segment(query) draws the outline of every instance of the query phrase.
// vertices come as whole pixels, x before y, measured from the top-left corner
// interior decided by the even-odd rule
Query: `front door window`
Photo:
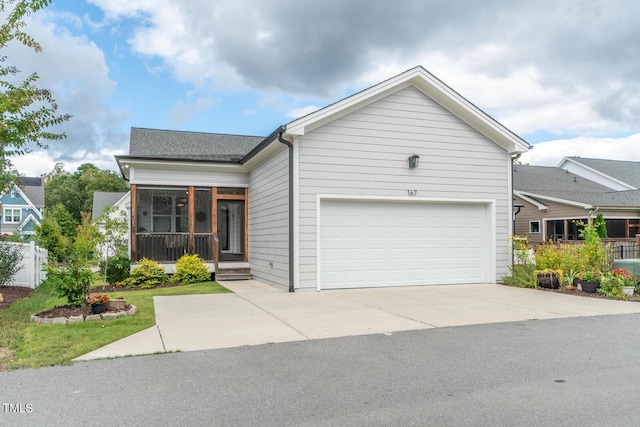
[[[218,231],[220,254],[220,261],[240,261],[244,260],[244,225],[245,221],[244,216],[244,200],[218,200]]]

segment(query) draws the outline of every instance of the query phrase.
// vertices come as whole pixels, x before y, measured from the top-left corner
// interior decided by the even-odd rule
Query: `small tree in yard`
[[[69,304],[78,306],[84,304],[89,294],[90,286],[93,276],[91,269],[91,264],[95,254],[95,250],[100,238],[99,234],[94,225],[92,224],[90,214],[83,213],[82,218],[82,223],[78,228],[78,232],[75,240],[71,246],[70,253],[67,259],[67,265],[55,267],[48,266],[48,274],[54,282],[55,286],[55,291],[58,296],[67,298]]]
[[[127,239],[128,225],[126,213],[119,210],[116,206],[105,208],[105,212],[98,219],[98,223],[100,228],[101,242],[100,240],[101,258],[100,267],[104,275],[104,283],[112,283],[121,281],[125,279],[129,276],[130,261],[127,255],[128,250]]]
[[[0,240],[0,287],[11,283],[14,277],[22,267],[19,262],[22,260],[22,253],[19,245],[14,245]]]

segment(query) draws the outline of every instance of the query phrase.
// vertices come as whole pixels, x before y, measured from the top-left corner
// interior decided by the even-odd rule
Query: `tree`
[[[15,76],[21,71],[14,66],[0,65],[0,188],[7,188],[17,181],[17,172],[13,167],[8,157],[28,153],[30,144],[44,149],[48,147],[42,140],[61,140],[67,136],[63,133],[54,133],[45,129],[70,119],[70,115],[57,113],[58,107],[50,91],[36,86],[38,78],[37,73],[33,73],[20,83]],[[0,27],[0,50],[12,41],[16,41],[38,52],[42,50],[41,45],[23,30],[26,24],[23,18],[47,6],[51,0],[0,0],[0,12],[5,12],[10,8],[5,21]],[[6,62],[6,56],[0,56],[0,62]]]
[[[50,207],[61,203],[77,222],[81,222],[81,212],[91,212],[93,205],[93,193],[97,191],[124,192],[129,190],[126,183],[122,177],[113,171],[103,170],[90,163],[81,164],[73,174],[65,170],[63,163],[58,163],[52,172],[46,175],[45,194],[45,205]]]

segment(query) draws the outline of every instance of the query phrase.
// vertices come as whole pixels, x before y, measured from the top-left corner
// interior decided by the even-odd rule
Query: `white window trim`
[[[540,234],[541,230],[541,222],[538,220],[534,220],[536,221],[529,221],[529,233],[534,234]],[[539,224],[538,225],[538,231],[532,231],[532,225],[535,223]]]
[[[22,209],[20,208],[4,208],[3,217],[3,222],[7,224],[19,224],[22,220]],[[17,222],[13,220],[15,211],[19,211],[19,218]],[[11,214],[7,214],[7,212],[11,212]]]

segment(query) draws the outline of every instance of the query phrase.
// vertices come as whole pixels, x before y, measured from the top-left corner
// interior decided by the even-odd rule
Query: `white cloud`
[[[548,166],[557,166],[564,157],[574,156],[605,159],[635,161],[640,161],[640,133],[621,138],[587,138],[585,137],[542,142],[535,144],[533,149],[521,156],[520,161],[533,165]]]

